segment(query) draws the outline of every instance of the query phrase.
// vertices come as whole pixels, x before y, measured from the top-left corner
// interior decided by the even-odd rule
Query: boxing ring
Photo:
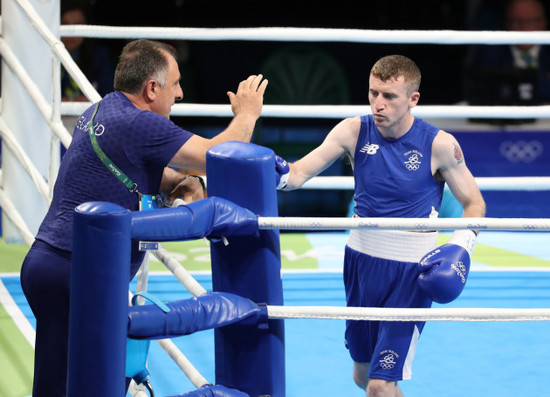
[[[251,305],[267,303],[264,314],[270,319],[259,321],[260,330],[268,322],[267,348],[263,340],[244,361],[239,355],[241,329],[225,332],[223,327],[216,330],[216,347],[224,345],[221,352],[216,352],[216,365],[225,366],[224,370],[216,370],[216,379],[204,379],[169,340],[161,339],[159,343],[198,388],[211,382],[249,391],[253,395],[269,394],[275,396],[285,396],[285,361],[283,319],[368,319],[399,321],[413,320],[506,322],[533,321],[545,323],[550,319],[549,306],[532,308],[478,308],[438,307],[426,311],[418,309],[392,309],[297,306],[283,306],[278,230],[348,230],[352,228],[428,230],[471,229],[546,232],[550,229],[550,220],[546,219],[382,219],[286,219],[277,217],[273,174],[266,171],[271,154],[261,153],[261,185],[251,193],[249,186],[234,185],[229,192],[222,181],[229,178],[208,173],[209,194],[227,198],[248,208],[256,204],[243,199],[242,195],[266,194],[267,207],[259,209],[258,225],[263,244],[244,242],[247,249],[259,245],[265,256],[255,262],[269,265],[258,276],[262,281],[250,298],[250,275],[246,283],[226,268],[241,262],[242,248],[232,253],[224,252],[240,246],[229,237],[229,245],[211,244],[213,261],[212,290],[234,293],[252,301]],[[65,36],[201,40],[245,40],[379,42],[458,44],[489,43],[495,44],[527,42],[550,43],[550,33],[474,32],[408,32],[278,28],[238,29],[130,28],[88,26],[62,26],[58,31]],[[71,366],[69,389],[73,396],[102,395],[98,389],[88,390],[82,386],[95,365],[101,374],[107,362],[117,367],[104,378],[105,395],[119,394],[124,371],[124,357],[126,334],[125,313],[128,309],[127,282],[121,274],[115,276],[116,284],[109,289],[102,283],[96,287],[103,295],[108,289],[114,298],[104,303],[114,312],[112,332],[119,339],[101,352],[89,340],[104,339],[105,329],[94,327],[95,335],[79,335],[81,342],[71,354],[78,365]],[[549,118],[550,106],[516,107],[418,106],[412,113],[418,117],[518,118]],[[28,27],[36,30],[76,81],[90,100],[96,101],[99,97],[59,42],[27,0],[14,0],[12,6],[17,6],[33,23]],[[19,137],[0,117],[0,130],[4,147],[17,158],[35,186],[39,199],[48,204],[51,195],[56,164],[53,159],[46,179],[43,171],[37,169],[18,141]],[[60,121],[60,115],[80,115],[89,103],[59,103],[59,93],[53,92],[51,104],[39,95],[31,94],[55,141],[68,146],[71,137]],[[265,105],[262,115],[272,117],[303,118],[342,118],[370,112],[367,106],[299,106]],[[523,178],[476,178],[481,190],[550,190],[550,178],[543,177]],[[3,187],[0,191],[0,204],[4,213],[16,226],[24,241],[31,244],[33,235],[18,204]],[[161,247],[154,255],[161,260],[190,291],[192,296],[203,296],[206,290]],[[172,115],[226,117],[231,115],[230,105],[175,104]],[[7,43],[1,38],[0,51],[4,61],[29,93],[38,91]],[[73,299],[86,307],[86,316],[80,316],[74,321],[82,321],[81,329],[103,320],[104,311],[97,308],[96,296],[88,289],[80,288],[87,294]],[[305,189],[352,189],[352,180],[346,177],[338,178],[319,177],[307,183]],[[93,240],[76,236],[81,251],[90,255],[75,254],[75,263],[93,263],[93,254],[101,251],[85,246]],[[100,260],[119,264],[127,260],[106,239],[93,242],[113,247]],[[143,236],[135,232],[126,219],[114,231],[124,230],[125,238]],[[95,278],[86,272],[74,278],[87,285]],[[164,228],[150,213],[147,229]],[[249,150],[248,146],[235,151],[230,149],[231,155],[238,157]],[[238,373],[230,373],[226,367],[243,365]],[[250,377],[248,372],[263,366],[259,376]],[[148,282],[140,278],[137,288],[139,293]],[[59,74],[54,62],[52,76],[55,83]],[[103,214],[109,218],[114,209],[107,206]],[[138,396],[147,394],[138,388],[133,393]],[[175,237],[157,235],[158,241]],[[56,159],[55,144],[49,156]]]
[[[263,270],[278,266],[271,261],[276,254],[278,234],[261,235],[277,229],[343,229],[348,228],[437,230],[450,229],[481,229],[550,231],[550,222],[546,219],[519,219],[511,220],[484,218],[458,219],[409,219],[373,218],[368,220],[350,219],[283,218],[260,216],[258,220],[259,235],[236,240],[228,236],[229,245],[225,246],[219,241],[212,245],[212,276],[214,290],[235,293],[251,299],[265,291],[276,291],[274,296],[265,296],[266,301],[257,303],[267,303],[266,312],[269,322],[280,319],[338,319],[396,321],[550,321],[550,309],[544,308],[519,309],[501,308],[449,308],[415,309],[320,307],[292,307],[270,302],[280,300],[281,281],[278,275],[267,277]],[[207,156],[207,169],[210,176],[209,190],[216,197],[228,196],[234,202],[255,205],[254,211],[261,215],[263,211],[257,207],[257,201],[273,203],[276,194],[272,169],[274,154],[268,149],[249,144],[228,143],[215,146]],[[284,362],[281,358],[284,336],[279,325],[268,324],[268,329],[274,329],[276,343],[265,350],[262,342],[257,347],[258,358],[246,342],[236,356],[247,355],[246,361],[230,365],[240,369],[235,372],[218,368],[218,360],[226,360],[228,355],[234,354],[235,346],[242,339],[248,340],[249,324],[228,335],[216,335],[216,379],[223,385],[243,390],[252,395],[284,395]],[[123,275],[127,269],[114,266],[119,260],[117,252],[106,252],[104,242],[96,238],[76,221],[87,214],[82,210],[75,222],[75,274],[79,268],[84,269],[86,276],[75,276],[81,283],[73,291],[84,291],[87,297],[94,288],[91,280],[96,279],[105,296],[105,275],[94,277],[92,264],[99,262]],[[84,361],[87,367],[79,370],[70,364],[71,369],[79,372],[72,377],[86,385],[86,374],[96,374],[114,354],[113,346],[107,346],[102,358],[97,345],[85,341],[97,339],[97,336],[89,336],[77,342],[73,362],[80,362],[76,357],[91,357]],[[164,210],[149,211],[151,220],[147,227],[137,226],[149,239],[152,234],[162,241],[174,239],[174,235],[168,234],[174,226],[162,226],[158,220],[165,217],[153,214]],[[93,303],[72,304],[71,309],[78,313],[88,313],[82,319],[79,327],[86,336],[89,324],[98,323],[101,317],[90,317],[97,305]],[[95,219],[99,217],[107,219],[108,212],[94,207],[88,213],[92,219],[90,228],[96,236],[98,228],[113,247],[122,246],[112,242],[114,235],[105,232]],[[239,181],[226,182],[229,178],[228,172],[236,169],[246,176]],[[251,175],[264,182],[251,191],[247,182]],[[121,285],[116,289],[121,307],[127,307],[126,297],[120,293]],[[140,232],[126,232],[128,244],[131,238],[145,238]],[[112,370],[113,382],[118,381],[120,387],[124,386],[120,374]],[[208,295],[204,289],[196,288],[195,292],[201,297]],[[75,395],[83,392],[77,383],[73,386]],[[268,373],[258,374],[258,361]],[[240,283],[241,278],[252,278],[254,282]],[[70,301],[80,302],[79,296],[73,295]],[[256,261],[258,249],[264,261]],[[279,381],[271,384],[274,371]],[[229,352],[225,350],[228,340],[232,340]],[[88,367],[96,358],[98,367]],[[113,317],[120,323],[120,311]],[[123,332],[121,338],[126,335],[126,329],[119,325]],[[146,218],[138,212],[140,219],[140,224]],[[265,188],[265,192],[259,194],[259,201],[257,192]],[[101,260],[92,253],[100,253]],[[106,264],[112,257],[113,265]],[[211,165],[213,156],[217,165]],[[112,308],[114,300],[108,299]],[[249,255],[255,256],[251,263]],[[250,275],[260,270],[259,275]],[[92,349],[86,355],[85,349]],[[120,232],[119,227],[112,232]]]

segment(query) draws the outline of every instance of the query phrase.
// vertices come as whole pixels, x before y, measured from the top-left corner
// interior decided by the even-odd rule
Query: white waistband
[[[355,229],[351,229],[347,245],[351,248],[359,252],[375,257],[398,261],[417,262],[426,254],[437,247],[438,236],[438,232],[416,232],[385,230]]]

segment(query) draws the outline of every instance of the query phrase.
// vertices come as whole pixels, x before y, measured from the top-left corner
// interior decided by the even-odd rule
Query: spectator
[[[535,44],[516,44],[514,45],[484,45],[474,46],[470,49],[465,62],[465,74],[466,100],[475,105],[531,105],[545,103],[550,103],[550,46]],[[507,3],[503,27],[510,31],[544,31],[547,27],[547,20],[543,4],[538,0],[512,0]]]
[[[102,97],[113,90],[114,61],[108,47],[99,43],[96,39],[80,37],[63,37],[61,40],[72,57],[81,70]],[[61,25],[84,25],[88,24],[88,11],[86,6],[79,2],[70,1],[62,5],[61,20]],[[66,70],[62,67],[61,81],[62,101],[87,101],[78,86],[73,80]]]

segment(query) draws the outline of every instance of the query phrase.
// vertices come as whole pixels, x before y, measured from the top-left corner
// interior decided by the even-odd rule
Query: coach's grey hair
[[[168,44],[156,41],[146,40],[136,40],[127,44],[123,49],[116,68],[114,78],[114,87],[115,91],[123,91],[132,94],[138,94],[148,80],[156,80],[162,87],[166,86],[167,73],[169,65],[167,55],[177,58],[176,48]]]

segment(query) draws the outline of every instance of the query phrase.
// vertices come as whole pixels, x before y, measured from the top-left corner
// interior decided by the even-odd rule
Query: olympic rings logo
[[[414,171],[418,170],[421,164],[421,160],[420,162],[417,154],[414,154],[409,157],[408,161],[404,162],[404,163],[406,167],[409,171]]]
[[[380,365],[383,369],[388,370],[394,368],[397,363],[396,362],[393,354],[387,354],[383,359],[379,360]]]
[[[368,221],[367,222],[361,221],[360,221],[358,225],[360,228],[377,229],[381,226],[380,225],[376,223]]]
[[[502,142],[500,146],[500,154],[512,163],[517,163],[521,162],[526,163],[531,163],[542,155],[544,147],[540,141],[534,140],[528,142],[521,140],[516,142],[508,141]]]
[[[474,229],[483,230],[488,229],[488,225],[484,224],[468,224],[465,226],[469,229]]]

